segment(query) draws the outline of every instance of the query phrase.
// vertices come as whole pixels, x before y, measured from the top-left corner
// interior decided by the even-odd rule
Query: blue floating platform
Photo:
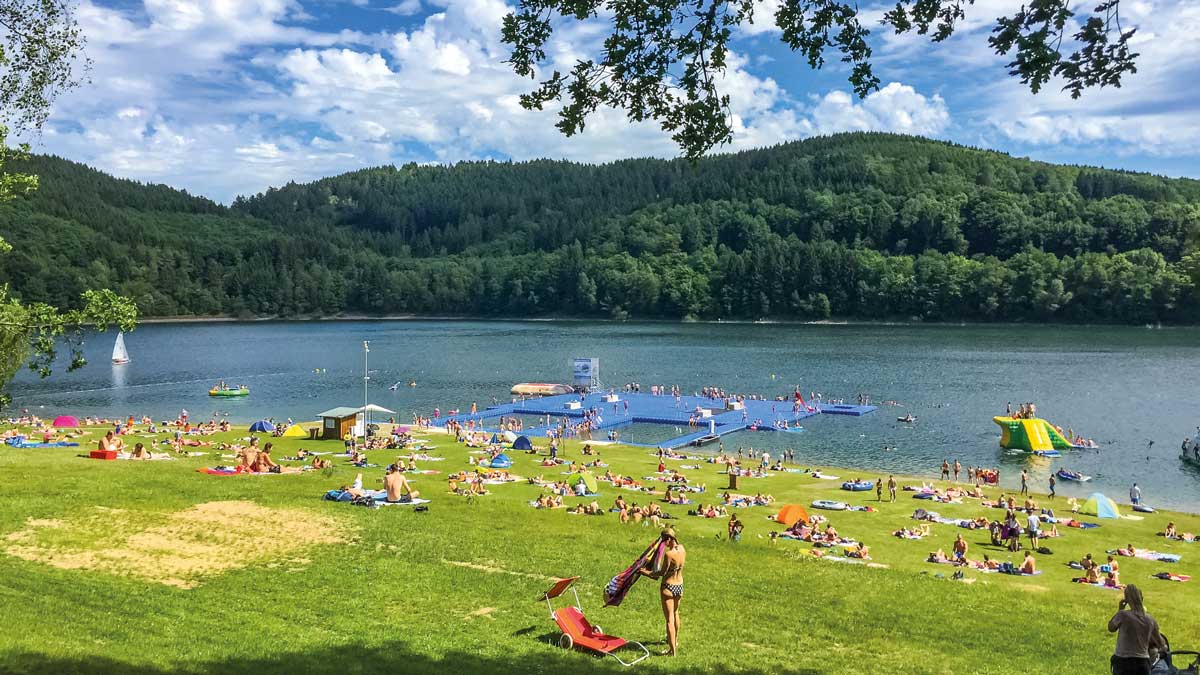
[[[876,410],[876,406],[844,404],[813,404],[795,409],[791,401],[744,400],[742,409],[729,409],[725,399],[691,395],[679,397],[641,393],[617,392],[618,401],[604,401],[608,394],[598,392],[585,395],[569,394],[524,400],[490,407],[473,414],[461,414],[446,417],[465,424],[472,421],[487,431],[499,431],[498,418],[512,415],[551,417],[551,426],[540,425],[525,430],[524,434],[544,436],[552,428],[554,420],[581,420],[587,411],[598,411],[597,430],[608,430],[635,424],[655,424],[689,428],[689,432],[649,447],[680,448],[708,435],[722,436],[744,430],[797,432],[801,421],[820,414],[840,415],[858,417]],[[786,430],[774,425],[787,422]]]

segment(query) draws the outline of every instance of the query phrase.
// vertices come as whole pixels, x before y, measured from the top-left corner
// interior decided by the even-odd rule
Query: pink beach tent
[[[52,426],[56,428],[75,428],[79,427],[79,422],[75,416],[62,415],[55,418],[52,423]]]

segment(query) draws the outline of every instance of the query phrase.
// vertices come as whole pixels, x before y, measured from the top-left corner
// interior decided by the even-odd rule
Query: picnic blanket
[[[1189,581],[1191,577],[1188,575],[1181,575],[1164,572],[1161,572],[1151,575],[1151,577],[1164,580],[1179,582],[1185,582]]]
[[[63,441],[47,443],[39,442],[31,442],[23,438],[17,437],[7,439],[6,443],[13,447],[23,449],[51,448],[62,447],[78,447],[80,443]]]
[[[1135,557],[1141,559],[1159,562],[1174,563],[1179,562],[1181,558],[1180,554],[1160,553],[1155,551],[1145,550],[1135,550],[1134,554],[1130,555],[1126,549],[1113,549],[1106,552],[1109,554],[1127,557]]]

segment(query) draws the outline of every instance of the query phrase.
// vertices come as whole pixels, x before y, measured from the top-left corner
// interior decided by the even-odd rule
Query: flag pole
[[[368,365],[369,343],[365,339],[363,342],[364,356],[364,374],[363,378],[364,386],[364,396],[363,419],[364,420],[363,433],[364,445],[366,444],[369,421],[369,412],[367,408],[368,404],[368,386],[369,376]]]

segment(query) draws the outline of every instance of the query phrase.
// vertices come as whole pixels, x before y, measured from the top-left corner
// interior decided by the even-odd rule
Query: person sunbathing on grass
[[[602,515],[603,511],[596,501],[593,501],[589,504],[585,504],[581,503],[574,508],[572,513],[583,515]]]
[[[403,474],[398,471],[394,465],[388,465],[384,480],[384,486],[386,494],[386,501],[390,503],[406,503],[411,501],[419,496],[419,492],[413,489],[411,485]]]
[[[152,453],[147,450],[142,443],[137,442],[130,454],[130,459],[137,460],[146,460],[151,459]]]
[[[950,561],[942,549],[938,548],[935,552],[930,552],[927,561],[934,563],[946,563]]]
[[[268,443],[258,452],[253,472],[258,473],[298,473],[303,470],[298,467],[284,467],[274,462],[270,454],[273,447],[273,443]]]
[[[685,505],[690,503],[690,500],[683,495],[679,493],[672,495],[669,490],[663,501],[675,505]]]
[[[259,451],[256,443],[257,439],[252,439],[251,446],[237,449],[236,453],[240,460],[238,467],[240,471],[252,472],[257,463]]]
[[[952,551],[955,559],[959,564],[965,563],[967,554],[969,547],[961,533],[957,535],[953,545]]]
[[[312,468],[316,469],[321,470],[331,467],[332,465],[331,461],[327,460],[324,460],[317,456],[313,456],[311,464]]]
[[[1115,570],[1108,572],[1103,582],[1106,587],[1120,589],[1124,589],[1125,585],[1119,582],[1119,573]]]
[[[868,560],[870,559],[868,546],[862,543],[858,543],[858,544],[845,550],[845,555],[848,557],[864,560]]]
[[[1036,562],[1032,555],[1032,551],[1025,551],[1023,563],[1020,568],[1020,573],[1030,575],[1036,573]]]

